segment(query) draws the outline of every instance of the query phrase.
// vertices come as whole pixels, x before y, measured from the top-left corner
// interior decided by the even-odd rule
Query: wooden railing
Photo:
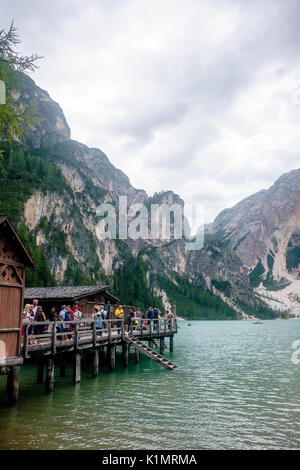
[[[91,347],[95,347],[103,342],[110,342],[123,339],[125,335],[130,334],[140,339],[151,339],[156,337],[167,336],[177,333],[177,323],[176,319],[156,319],[152,320],[137,318],[132,318],[129,324],[122,319],[107,319],[103,320],[99,319],[92,320],[88,319],[68,321],[50,321],[26,323],[24,326],[24,332],[22,348],[23,356],[26,358],[31,351],[38,349],[39,344],[42,349],[50,350],[52,355],[56,354],[57,346],[68,345],[73,345],[72,349],[76,350],[80,349],[80,345],[88,343]],[[46,331],[36,335],[37,327],[48,328]]]

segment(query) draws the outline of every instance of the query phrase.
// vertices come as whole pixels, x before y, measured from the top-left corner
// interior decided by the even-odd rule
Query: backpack
[[[72,320],[71,315],[72,314],[68,311],[65,311],[65,321],[71,321]]]

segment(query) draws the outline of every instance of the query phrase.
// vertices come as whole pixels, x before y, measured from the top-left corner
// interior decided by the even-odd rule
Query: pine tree
[[[12,89],[18,89],[18,72],[32,72],[37,68],[36,61],[41,58],[35,54],[28,56],[21,55],[16,49],[19,43],[21,42],[17,34],[13,21],[8,30],[0,30],[0,79],[6,84],[7,96],[5,104],[0,104],[0,140],[6,140],[10,142],[16,139],[16,137],[22,137],[28,128],[34,121],[33,115],[35,110],[35,103],[33,102],[25,109],[20,109],[15,106],[15,101],[12,95]]]

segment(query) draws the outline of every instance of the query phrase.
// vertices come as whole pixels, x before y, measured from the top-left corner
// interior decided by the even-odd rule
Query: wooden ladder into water
[[[141,352],[151,359],[159,363],[168,369],[173,370],[177,369],[178,367],[177,365],[170,361],[162,355],[158,353],[153,349],[148,346],[147,346],[141,341],[134,337],[130,335],[125,335],[124,340],[130,345],[132,345]]]

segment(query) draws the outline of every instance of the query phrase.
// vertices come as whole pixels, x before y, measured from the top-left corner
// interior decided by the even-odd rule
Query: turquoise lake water
[[[300,366],[291,361],[293,341],[300,340],[300,321],[266,321],[260,326],[245,321],[203,322],[191,321],[192,327],[185,321],[180,321],[178,333],[175,337],[175,348],[173,354],[167,350],[165,354],[181,367],[178,371],[168,371],[152,361],[143,357],[138,365],[134,365],[134,355],[132,351],[128,368],[122,369],[120,351],[117,356],[117,370],[110,373],[105,367],[98,377],[93,379],[89,368],[83,370],[81,384],[72,385],[72,368],[68,366],[66,378],[60,378],[57,367],[54,392],[50,395],[44,395],[44,386],[36,384],[36,365],[21,366],[20,400],[15,408],[5,408],[5,377],[0,375],[0,449],[7,449],[253,449],[300,449]]]

